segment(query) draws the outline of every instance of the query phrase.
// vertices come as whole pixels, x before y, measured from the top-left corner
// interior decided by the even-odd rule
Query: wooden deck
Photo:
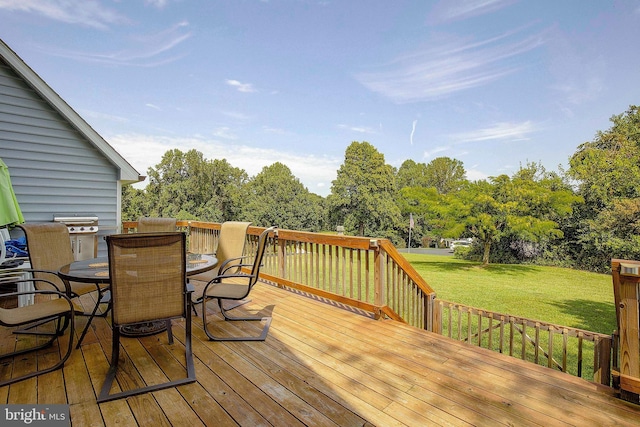
[[[105,425],[182,426],[216,425],[337,426],[526,425],[574,425],[579,426],[640,425],[640,407],[615,398],[610,391],[575,377],[455,341],[393,321],[381,321],[308,297],[260,283],[256,286],[250,303],[235,310],[272,311],[274,320],[266,342],[219,343],[207,341],[200,317],[194,318],[194,356],[198,381],[193,384],[97,405],[96,396],[107,370],[110,353],[110,329],[105,318],[96,319],[80,350],[74,352],[64,369],[0,389],[0,402],[7,403],[69,404],[73,426]],[[118,379],[122,388],[129,388],[140,381],[140,374],[150,383],[183,376],[184,321],[174,322],[175,345],[167,345],[166,334],[137,339],[123,339],[122,369]],[[32,368],[36,362],[35,357],[23,357],[13,362],[0,364],[0,378]],[[50,363],[59,349],[55,345],[39,354],[37,363]],[[238,332],[236,324],[220,321],[220,330]],[[85,320],[79,317],[77,329],[81,330]]]

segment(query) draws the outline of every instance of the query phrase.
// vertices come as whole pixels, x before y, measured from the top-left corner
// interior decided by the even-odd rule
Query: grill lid
[[[67,225],[96,225],[99,219],[97,216],[88,214],[88,215],[79,216],[79,215],[53,215],[53,221],[63,223]]]
[[[70,234],[79,234],[98,233],[98,217],[90,214],[80,215],[53,215],[53,221],[66,225]]]

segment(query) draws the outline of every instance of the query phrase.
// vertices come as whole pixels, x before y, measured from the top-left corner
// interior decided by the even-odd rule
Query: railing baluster
[[[534,361],[536,364],[539,363],[539,358],[540,338],[540,323],[536,321],[535,326],[535,335],[534,356]]]

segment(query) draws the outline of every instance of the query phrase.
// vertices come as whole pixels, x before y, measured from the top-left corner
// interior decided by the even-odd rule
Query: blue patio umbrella
[[[0,158],[0,227],[24,222],[24,218],[21,211],[12,186],[9,171],[7,166]]]

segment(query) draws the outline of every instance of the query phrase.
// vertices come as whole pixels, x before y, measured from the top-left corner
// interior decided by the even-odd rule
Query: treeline
[[[354,142],[346,149],[345,157],[326,199],[307,190],[283,163],[276,162],[251,178],[244,170],[232,166],[225,160],[208,160],[198,151],[171,150],[165,153],[160,163],[148,171],[149,183],[143,191],[126,185],[123,189],[123,220],[134,220],[141,216],[165,216],[204,221],[246,220],[260,226],[276,225],[282,228],[312,231],[335,231],[337,226],[344,226],[346,234],[388,238],[401,248],[408,243],[411,216],[411,247],[437,245],[442,239],[472,237],[474,244],[467,256],[489,262],[514,263],[528,262],[564,266],[602,272],[609,271],[611,258],[640,259],[640,107],[630,106],[626,112],[611,118],[612,126],[607,130],[598,132],[593,140],[580,145],[570,159],[568,171],[548,172],[541,164],[531,163],[522,166],[512,176],[502,175],[474,182],[467,180],[462,161],[445,157],[436,158],[428,164],[407,160],[397,169],[385,163],[384,156],[369,142]]]

